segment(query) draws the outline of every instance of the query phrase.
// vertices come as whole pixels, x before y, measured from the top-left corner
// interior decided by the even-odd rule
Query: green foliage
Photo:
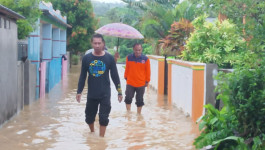
[[[41,12],[39,9],[39,4],[40,0],[0,0],[0,4],[5,5],[3,6],[7,7],[20,14],[26,18],[25,20],[18,20],[17,25],[18,23],[18,38],[21,39],[25,39],[34,29],[37,26],[36,23],[41,14]]]
[[[250,68],[246,66],[238,67],[234,72],[223,77],[222,80],[227,82],[221,84],[218,90],[222,93],[220,96],[221,99],[225,99],[231,107],[236,117],[239,122],[238,128],[238,132],[246,139],[253,138],[257,136],[261,137],[264,132],[265,134],[265,117],[264,119],[265,113],[265,109],[264,111],[265,105],[265,69],[264,65],[265,63],[265,59],[258,65],[253,68]]]
[[[127,46],[123,45],[120,47],[119,53],[121,58],[123,58],[127,56],[129,54],[133,53],[133,51],[132,47],[128,48]]]
[[[195,5],[199,6],[199,9],[197,9],[197,14],[215,12],[213,13],[218,14],[220,13],[224,15],[236,25],[240,32],[238,33],[241,34],[248,42],[248,49],[253,52],[259,55],[265,51],[258,48],[263,45],[264,45],[265,41],[265,1],[263,0],[209,0],[189,0],[192,1]],[[242,21],[244,16],[246,17],[246,21],[244,25],[243,21]]]
[[[138,25],[137,27],[138,19],[141,15],[141,11],[138,10],[140,9],[134,9],[123,7],[120,6],[122,5],[117,5],[110,3],[109,4],[105,4],[102,6],[108,5],[109,7],[107,12],[106,10],[106,14],[97,14],[99,12],[95,12],[98,17],[99,17],[99,27],[100,27],[109,23],[118,22],[122,22],[131,26],[132,26],[137,29],[140,27]],[[106,45],[109,48],[113,48],[117,46],[118,44],[118,38],[109,36],[106,36],[104,37]],[[132,47],[133,44],[139,40],[127,39],[119,38],[119,46],[120,47],[124,45],[126,47]],[[126,57],[122,57],[117,61],[119,61],[124,60],[122,59]],[[119,52],[120,52],[120,48],[119,48]]]
[[[121,8],[121,9],[125,7],[125,4],[123,3],[108,3],[96,1],[92,1],[92,5],[93,5],[94,12],[97,17],[104,16],[112,9],[117,8]]]
[[[164,0],[143,0],[137,1],[123,0],[123,2],[127,3],[130,7],[135,8],[140,8],[144,12],[142,17],[140,19],[141,28],[141,32],[144,34],[145,38],[155,38],[157,39],[165,37],[168,33],[167,33],[170,28],[170,26],[173,22],[175,18],[174,9],[177,4],[178,4],[179,0],[170,0],[172,1]]]
[[[128,4],[128,6],[134,9],[136,8],[140,8],[143,12],[143,14],[139,19],[140,30],[142,34],[143,34],[145,38],[145,42],[150,43],[156,43],[155,47],[154,45],[155,53],[158,54],[158,55],[165,52],[161,51],[158,40],[162,38],[165,38],[169,33],[170,28],[174,21],[178,21],[182,18],[185,18],[191,21],[196,17],[195,11],[196,5],[193,4],[187,1],[180,3],[179,4],[179,0],[143,0],[137,1],[125,0],[121,0],[124,2]],[[152,41],[156,40],[156,42]]]
[[[82,0],[69,0],[65,1],[57,0],[50,0],[53,4],[54,9],[57,9],[61,11],[63,15],[67,16],[67,21],[72,27],[67,30],[68,43],[67,48],[70,51],[75,54],[78,52],[83,52],[90,48],[91,46],[90,40],[96,28],[97,22],[94,16],[93,9],[91,2],[92,1]]]
[[[213,106],[209,104],[205,106],[207,112],[201,119],[200,125],[199,127],[202,131],[200,136],[196,138],[194,144],[197,148],[201,148],[208,145],[212,145],[219,149],[248,149],[263,150],[265,147],[265,117],[265,83],[265,59],[261,60],[256,60],[258,64],[254,67],[250,67],[246,65],[236,68],[234,72],[225,74],[226,73],[221,73],[217,76],[218,84],[217,90],[220,94],[217,98],[223,100],[224,106],[221,111],[217,110]],[[265,57],[262,54],[261,57]]]
[[[165,54],[169,55],[171,51],[172,52],[173,50],[175,56],[180,55],[184,49],[184,47],[186,39],[188,39],[191,33],[193,32],[194,28],[192,24],[187,20],[182,18],[179,22],[174,22],[171,26],[171,28],[169,32],[170,34],[164,38],[160,40],[159,41],[162,48],[165,52]]]
[[[233,129],[235,129],[237,123],[235,120],[235,116],[230,114],[228,108],[226,107],[222,107],[224,108],[220,111],[214,108],[211,104],[204,105],[207,110],[207,112],[201,119],[202,121],[200,122],[199,129],[202,130],[201,135],[195,139],[194,145],[198,148],[202,148],[205,146],[209,145],[213,145],[213,143],[219,140],[221,140],[229,136],[233,135]]]
[[[141,19],[141,31],[145,36],[147,38],[162,38],[166,36],[167,35],[171,25],[174,21],[175,20],[175,16],[172,10],[163,7],[163,5],[156,5],[152,6],[146,11],[144,15]]]
[[[78,65],[80,57],[81,56],[75,55],[73,54],[71,57],[71,64],[76,65]]]
[[[242,63],[239,59],[240,55],[246,53],[246,43],[237,31],[238,31],[235,25],[226,20],[221,23],[219,22],[212,23],[204,21],[207,16],[201,16],[193,21],[193,25],[195,26],[195,31],[191,35],[187,42],[187,44],[183,53],[183,59],[189,61],[194,61],[208,63],[213,63],[217,64],[220,68],[230,68],[234,65]]]
[[[142,44],[143,51],[142,52],[143,54],[148,55],[153,54],[153,46],[149,44]]]
[[[183,2],[176,6],[175,10],[176,18],[177,18],[176,21],[180,21],[183,18],[187,20],[192,21],[195,19],[196,15],[196,8],[197,6],[188,1],[183,1]]]

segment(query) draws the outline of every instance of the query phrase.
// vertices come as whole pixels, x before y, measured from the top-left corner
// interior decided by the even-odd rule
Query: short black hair
[[[102,35],[101,34],[97,34],[97,33],[93,35],[91,39],[91,42],[93,42],[93,38],[101,38],[104,43],[105,43],[105,41]]]
[[[135,43],[133,46],[134,49],[136,47],[134,46],[140,45],[142,48],[142,44],[138,43]]]

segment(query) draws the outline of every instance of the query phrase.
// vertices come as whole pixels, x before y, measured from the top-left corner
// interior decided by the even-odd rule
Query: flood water
[[[80,71],[80,66],[72,66],[68,75],[62,82],[58,83],[44,99],[40,99],[29,106],[26,106],[21,112],[6,123],[0,129],[0,149],[7,150],[22,150],[31,149],[42,150],[87,150],[91,149],[96,150],[122,150],[126,149],[131,150],[136,150],[140,149],[147,150],[151,149],[164,150],[191,150],[196,148],[192,144],[194,140],[198,135],[198,130],[196,125],[192,122],[190,117],[186,117],[183,113],[174,106],[167,102],[166,97],[158,96],[154,90],[147,88],[145,96],[145,104],[142,110],[142,115],[137,115],[135,101],[134,99],[131,112],[126,112],[125,103],[119,103],[117,99],[117,93],[112,83],[112,107],[110,115],[110,121],[104,138],[99,137],[98,115],[95,124],[95,133],[90,133],[89,127],[85,122],[85,114],[86,94],[82,95],[81,103],[77,103],[75,99],[78,79]],[[124,71],[123,64],[118,66],[123,92],[124,93],[126,84],[123,78]],[[86,93],[87,89],[82,92]]]

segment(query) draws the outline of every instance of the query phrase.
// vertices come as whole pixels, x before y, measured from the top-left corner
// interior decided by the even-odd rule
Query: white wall
[[[172,64],[172,97],[172,103],[182,110],[185,114],[189,114],[191,117],[192,109],[192,69],[190,68],[179,66],[175,64]]]
[[[150,59],[151,76],[151,80],[149,84],[156,90],[158,89],[158,60],[152,59]]]

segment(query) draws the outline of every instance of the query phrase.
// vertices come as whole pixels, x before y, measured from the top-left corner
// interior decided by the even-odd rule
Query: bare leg
[[[106,129],[107,126],[104,126],[100,125],[100,137],[104,137]]]
[[[94,132],[94,123],[90,123],[92,124],[88,124],[91,132]]]
[[[131,104],[126,104],[126,107],[127,111],[131,111]]]
[[[141,107],[137,107],[137,113],[140,114],[141,114],[142,106]]]

